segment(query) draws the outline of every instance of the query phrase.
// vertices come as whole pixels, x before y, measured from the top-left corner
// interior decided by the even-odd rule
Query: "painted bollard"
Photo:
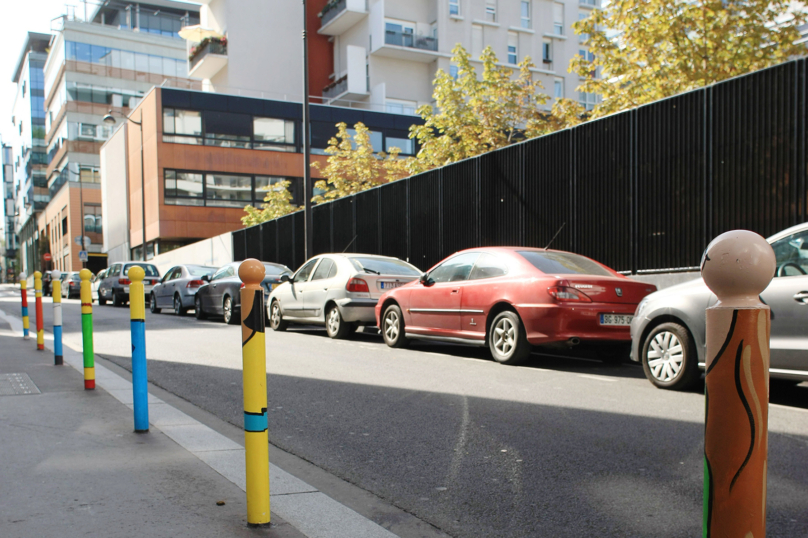
[[[93,335],[92,300],[91,285],[90,280],[92,276],[91,271],[85,268],[80,271],[79,275],[81,280],[80,289],[82,328],[83,354],[84,368],[84,386],[86,390],[91,390],[95,388],[94,350]]]
[[[53,321],[54,351],[54,365],[63,365],[62,332],[62,316],[61,293],[61,280],[60,282],[61,272],[53,269],[52,274]]]
[[[706,351],[703,538],[734,537],[765,538],[769,383],[770,308],[760,301],[759,294],[768,286],[775,272],[776,262],[773,250],[761,236],[749,231],[731,231],[718,236],[708,247],[703,257],[701,270],[705,283],[717,296],[718,302],[706,312]]]
[[[34,276],[35,302],[36,326],[36,332],[37,350],[44,350],[44,325],[42,303],[42,275],[40,271],[35,271]]]
[[[133,388],[134,428],[136,433],[148,433],[149,429],[148,398],[148,384],[145,339],[145,298],[143,282],[145,271],[140,266],[133,266],[129,268],[128,277],[130,281],[129,290],[131,340],[132,348],[132,382]]]
[[[29,315],[28,311],[27,288],[27,276],[25,272],[21,272],[19,276],[20,280],[21,302],[21,310],[23,325],[23,333],[24,339],[29,339]]]
[[[238,273],[244,285],[241,294],[244,417],[248,524],[253,526],[270,524],[268,440],[268,433],[264,301],[263,289],[260,285],[265,275],[265,269],[262,263],[254,259],[248,259],[241,263]]]

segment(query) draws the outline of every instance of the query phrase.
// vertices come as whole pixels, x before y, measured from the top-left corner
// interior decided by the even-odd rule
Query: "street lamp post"
[[[145,202],[145,179],[144,168],[143,139],[142,113],[141,111],[140,122],[134,120],[127,116],[122,116],[127,120],[139,126],[140,142],[140,163],[141,185],[141,199],[142,221],[142,246],[141,250],[142,254],[142,260],[146,262],[146,239]],[[112,110],[110,110],[108,114],[103,118],[104,124],[113,125],[117,122],[112,114]]]
[[[310,168],[310,144],[309,121],[309,95],[308,50],[307,27],[307,7],[306,0],[302,0],[303,10],[303,30],[302,34],[303,44],[303,100],[302,123],[302,139],[304,159],[304,220],[305,250],[304,261],[313,255],[313,228],[311,200],[313,192]]]

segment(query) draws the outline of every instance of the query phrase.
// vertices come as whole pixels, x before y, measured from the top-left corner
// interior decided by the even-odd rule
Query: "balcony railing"
[[[193,68],[209,54],[227,55],[227,41],[209,40],[202,43],[191,53],[189,60],[190,60],[190,67],[189,71],[195,69]]]
[[[348,87],[348,76],[343,76],[343,77],[331,84],[327,86],[323,89],[323,97],[330,99],[336,98],[338,96],[343,94],[347,91]]]
[[[327,25],[332,20],[337,17],[340,13],[346,9],[347,2],[344,0],[332,1],[327,4],[319,14],[321,21],[321,27]]]
[[[416,35],[399,31],[385,30],[385,44],[431,51],[438,51],[438,42],[436,38],[425,36]]]

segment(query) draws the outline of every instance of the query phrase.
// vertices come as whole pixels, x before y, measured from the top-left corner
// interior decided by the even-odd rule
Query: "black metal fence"
[[[695,269],[709,240],[724,231],[743,227],[766,236],[806,220],[806,59],[800,59],[525,142],[313,208],[314,254],[337,251],[376,253],[402,258],[425,270],[452,252],[475,246],[514,245],[544,247],[564,224],[552,247],[588,255],[620,271],[636,273]],[[298,213],[233,233],[235,260],[253,257],[298,268],[304,261],[303,213]]]

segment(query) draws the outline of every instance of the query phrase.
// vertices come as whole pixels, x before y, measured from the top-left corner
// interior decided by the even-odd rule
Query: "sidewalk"
[[[92,535],[107,537],[159,537],[268,536],[274,538],[389,538],[395,535],[272,464],[270,465],[272,524],[270,528],[247,528],[243,447],[150,394],[150,433],[141,435],[133,433],[132,383],[96,362],[96,391],[83,390],[82,356],[66,342],[64,349],[65,366],[53,366],[52,336],[46,332],[45,351],[36,351],[35,330],[29,340],[22,339],[21,321],[0,311],[0,514],[0,534],[3,538],[66,537]]]

